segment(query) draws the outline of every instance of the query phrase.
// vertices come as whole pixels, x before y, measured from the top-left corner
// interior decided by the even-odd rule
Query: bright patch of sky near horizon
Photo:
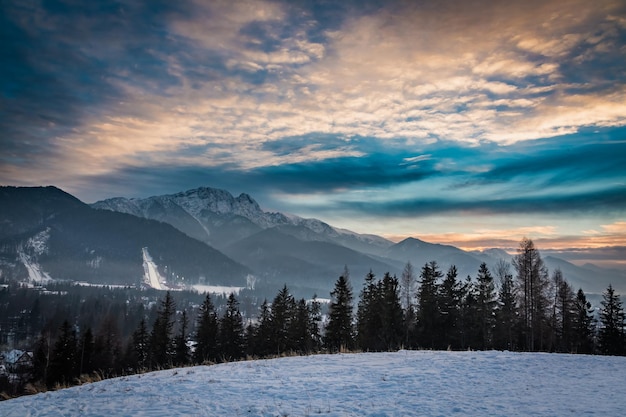
[[[318,218],[340,227],[399,239],[409,236],[471,248],[512,247],[525,235],[550,248],[626,246],[626,4],[620,0],[486,1],[471,2],[449,1],[394,2],[258,1],[103,2],[39,1],[3,1],[0,25],[2,67],[0,71],[0,183],[8,185],[56,185],[88,202],[115,196],[142,197],[208,186],[251,194],[264,208]]]

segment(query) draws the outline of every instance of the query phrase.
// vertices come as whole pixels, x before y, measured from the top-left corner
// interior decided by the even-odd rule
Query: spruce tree
[[[47,385],[50,387],[57,383],[66,384],[70,384],[78,375],[78,370],[77,337],[75,329],[65,320],[60,329],[60,333],[55,343],[51,356],[49,369],[47,377]]]
[[[197,320],[196,341],[196,345],[194,353],[194,362],[200,364],[207,362],[213,362],[217,361],[219,356],[218,351],[218,339],[219,321],[210,295],[208,292],[204,301],[199,310],[199,314]]]
[[[93,364],[93,356],[95,344],[93,334],[91,328],[89,327],[81,338],[78,346],[79,362],[79,368],[78,375],[89,374],[95,370]]]
[[[454,348],[460,346],[459,322],[461,295],[461,285],[457,278],[458,274],[456,266],[452,265],[449,268],[443,281],[438,288],[438,300],[439,310],[441,318],[440,323],[440,344],[446,345]]]
[[[293,314],[293,318],[289,330],[289,338],[291,345],[291,349],[298,354],[307,354],[311,352],[312,345],[310,331],[309,314],[309,310],[305,299],[300,299],[295,305],[295,309]]]
[[[353,307],[352,303],[353,299],[352,291],[348,279],[342,275],[336,281],[334,289],[331,293],[331,300],[328,314],[329,320],[326,327],[325,340],[325,345],[328,351],[333,352],[337,352],[343,349],[352,349],[354,340],[353,331],[352,317]]]
[[[165,298],[161,303],[161,308],[154,323],[150,337],[150,360],[153,368],[164,367],[171,366],[173,356],[174,346],[172,334],[174,324],[175,304],[168,290]]]
[[[273,342],[272,338],[273,328],[270,308],[266,299],[265,299],[261,305],[258,320],[258,324],[254,330],[252,338],[253,343],[252,352],[254,355],[258,355],[262,357],[270,355],[273,351]]]
[[[379,294],[381,318],[382,325],[380,331],[379,337],[381,341],[380,347],[384,350],[395,350],[399,348],[402,342],[404,326],[403,319],[403,312],[400,297],[400,291],[398,279],[394,276],[392,277],[387,271],[379,285]]]
[[[514,350],[516,346],[515,341],[515,331],[517,320],[516,297],[513,277],[510,272],[509,264],[501,260],[496,266],[496,272],[499,282],[498,301],[495,314],[496,318],[495,331],[495,347],[501,349]]]
[[[184,366],[188,364],[190,360],[190,352],[189,348],[187,344],[188,340],[187,330],[189,325],[189,321],[187,317],[186,311],[183,311],[181,317],[180,326],[180,330],[179,334],[175,337],[175,346],[174,363],[178,366]]]
[[[317,352],[321,349],[322,345],[321,326],[322,321],[321,304],[317,299],[316,293],[308,305],[309,321],[308,319],[309,326],[309,330],[311,346],[310,352]]]
[[[480,324],[477,305],[477,294],[476,287],[469,274],[466,279],[460,286],[460,301],[458,327],[459,329],[460,347],[463,349],[480,346],[479,329]]]
[[[412,345],[414,336],[416,315],[415,306],[415,297],[417,282],[413,266],[411,262],[407,262],[403,270],[400,281],[402,306],[404,311],[404,346],[409,347]]]
[[[573,328],[574,334],[574,352],[576,353],[589,354],[594,352],[596,321],[594,315],[594,310],[590,302],[586,300],[586,296],[582,289],[579,289],[577,293],[573,308],[575,312]]]
[[[133,355],[131,365],[136,371],[145,370],[148,368],[149,362],[148,363],[150,350],[149,344],[150,336],[148,331],[145,319],[143,317],[132,336],[132,342],[133,348],[132,353]]]
[[[366,276],[364,286],[360,294],[357,309],[357,321],[356,325],[357,335],[357,344],[360,349],[364,351],[376,351],[382,349],[379,337],[379,333],[383,325],[382,320],[382,314],[380,298],[380,288],[371,269]]]
[[[440,347],[438,333],[440,321],[440,317],[438,309],[438,281],[443,275],[439,269],[436,261],[431,261],[423,266],[420,276],[420,285],[417,294],[417,304],[418,302],[417,316],[419,343],[422,347],[431,348]]]
[[[285,284],[274,299],[271,308],[272,338],[274,353],[279,355],[290,350],[294,349],[294,345],[290,339],[290,331],[295,313],[295,301],[293,297],[289,292]]]
[[[226,310],[220,322],[219,329],[219,345],[221,354],[224,360],[229,361],[238,360],[242,358],[245,351],[244,338],[244,330],[243,319],[238,307],[239,304],[233,292],[231,293],[227,300]]]
[[[50,343],[47,335],[42,332],[37,340],[33,353],[33,380],[38,381],[47,382],[47,377],[50,358]]]
[[[574,293],[569,284],[565,279],[560,269],[556,269],[553,274],[554,296],[553,317],[552,322],[554,338],[554,350],[561,352],[571,352],[573,349],[573,329],[576,313],[574,309]]]
[[[625,321],[625,315],[619,295],[615,294],[614,288],[610,285],[603,294],[602,308],[600,311],[600,326],[598,338],[601,353],[608,355],[623,355],[625,352],[625,337],[624,333]]]
[[[478,319],[479,335],[479,339],[482,349],[488,349],[492,347],[493,338],[494,314],[497,303],[493,278],[485,262],[482,262],[479,268],[476,285],[476,304]]]
[[[122,351],[121,346],[120,333],[117,324],[117,316],[110,314],[101,322],[94,340],[94,346],[92,359],[94,368],[108,376],[114,375],[121,370],[121,362],[120,360]]]

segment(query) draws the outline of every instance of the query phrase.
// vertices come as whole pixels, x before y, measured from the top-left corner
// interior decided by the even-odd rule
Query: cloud
[[[533,198],[550,210],[567,209],[576,196],[593,196],[597,177],[623,183],[623,144],[577,146],[575,135],[559,140],[564,135],[597,130],[616,133],[626,122],[626,89],[620,60],[626,27],[618,17],[624,15],[622,2],[603,0],[591,4],[585,1],[480,2],[469,4],[454,2],[344,2],[340,5],[304,2],[161,2],[148,8],[131,2],[82,5],[61,9],[46,4],[28,7],[10,3],[2,14],[2,36],[9,40],[2,70],[2,105],[11,111],[0,119],[3,134],[0,173],[4,182],[38,185],[43,179],[88,190],[87,180],[127,178],[133,173],[157,179],[160,170],[180,176],[176,184],[222,178],[213,175],[221,170],[240,180],[277,193],[321,192],[340,206],[371,210],[357,199],[358,192],[380,187],[388,202],[373,210],[422,215],[432,210],[481,212],[532,209]],[[427,199],[397,198],[396,190],[418,184],[432,195]],[[612,211],[620,201],[615,183],[596,189]],[[571,194],[556,193],[554,203],[544,195],[565,184],[576,188]],[[476,203],[450,197],[464,188],[474,192]],[[486,193],[520,192],[518,199],[495,200]],[[530,138],[537,142],[535,150],[523,146]],[[574,68],[584,68],[587,79]],[[562,147],[572,148],[564,157]]]

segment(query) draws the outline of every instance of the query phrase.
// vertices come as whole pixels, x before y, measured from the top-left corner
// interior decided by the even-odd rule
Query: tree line
[[[491,271],[485,263],[481,264],[475,277],[459,278],[455,265],[442,272],[436,261],[427,263],[418,271],[408,262],[399,278],[388,273],[379,278],[371,271],[366,275],[362,289],[355,301],[348,268],[337,280],[325,315],[318,298],[296,300],[285,285],[270,302],[264,300],[255,319],[244,320],[236,295],[230,293],[223,308],[216,309],[212,296],[207,294],[194,317],[189,317],[186,309],[178,310],[172,294],[168,292],[151,315],[144,315],[124,344],[116,334],[115,323],[102,323],[95,337],[90,327],[83,331],[68,320],[63,322],[54,341],[42,333],[34,347],[34,380],[49,387],[72,384],[83,375],[98,372],[104,377],[181,366],[239,360],[244,358],[347,351],[384,351],[402,348],[419,349],[497,349],[626,355],[624,311],[619,297],[611,286],[604,292],[601,310],[597,315],[581,288],[575,293],[559,269],[550,275],[532,241],[523,239],[510,265],[502,260]]]
[[[444,273],[435,260],[425,264],[417,275],[412,265],[407,263],[399,280],[388,273],[378,280],[370,270],[359,296],[356,314],[353,314],[353,294],[346,274],[337,280],[330,305],[324,340],[327,351],[351,350],[376,351],[393,350],[401,347],[415,349],[496,349],[618,355],[626,355],[625,316],[620,298],[610,285],[604,293],[598,315],[581,288],[576,293],[559,269],[550,274],[532,240],[523,238],[511,264],[500,261],[491,272],[485,263],[480,264],[475,280],[469,276],[465,279],[458,277],[457,268],[453,265]]]

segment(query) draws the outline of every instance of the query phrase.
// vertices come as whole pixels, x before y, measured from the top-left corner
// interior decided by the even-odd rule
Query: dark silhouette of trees
[[[595,341],[596,321],[591,303],[587,301],[586,296],[582,289],[579,289],[576,296],[573,307],[575,313],[574,317],[573,330],[574,335],[573,350],[574,353],[588,354],[594,352],[595,348]]]
[[[80,339],[78,346],[79,361],[79,375],[92,373],[95,370],[94,365],[93,357],[95,348],[95,343],[93,335],[91,328],[87,328],[84,334]]]
[[[196,344],[193,358],[196,363],[215,362],[219,359],[218,344],[219,320],[209,293],[206,297],[200,308],[197,323]]]
[[[416,320],[415,301],[417,281],[412,263],[408,261],[404,268],[400,279],[401,297],[401,301],[404,312],[404,346],[410,346],[413,341],[412,339],[414,335]]]
[[[490,349],[493,345],[493,328],[495,324],[495,309],[497,304],[495,290],[494,280],[485,262],[480,265],[477,277],[476,290],[476,307],[478,320],[479,340],[482,349]]]
[[[149,365],[150,349],[149,342],[150,344],[150,334],[147,329],[146,320],[142,318],[136,330],[132,336],[132,345],[131,356],[129,359],[129,365],[137,371],[139,371],[147,369]]]
[[[357,335],[357,343],[360,349],[367,351],[376,351],[382,349],[378,336],[378,332],[382,327],[382,315],[379,291],[379,287],[371,269],[366,276],[364,286],[359,296],[359,301],[357,311],[357,321],[356,325]]]
[[[357,343],[359,348],[366,351],[380,351],[397,349],[401,345],[404,338],[403,311],[400,302],[399,282],[396,277],[391,277],[390,273],[385,274],[382,280],[376,281],[373,273],[371,271],[366,275],[364,288],[361,293],[357,313]]]
[[[242,358],[245,351],[244,340],[244,329],[242,316],[239,310],[239,304],[233,292],[228,297],[226,310],[219,324],[219,343],[220,353],[223,359],[229,361],[238,360]]]
[[[620,355],[624,354],[625,340],[624,332],[625,320],[624,312],[619,295],[615,294],[613,287],[611,284],[603,294],[602,307],[600,311],[600,327],[598,335],[598,340],[601,353],[608,355]]]
[[[440,347],[440,341],[438,332],[439,328],[440,320],[438,301],[438,280],[443,276],[435,260],[423,265],[420,275],[420,285],[417,294],[417,322],[418,344],[423,347],[430,348]]]
[[[441,317],[440,324],[440,333],[443,343],[449,346],[458,346],[460,342],[458,323],[459,321],[461,298],[461,285],[457,278],[458,274],[456,266],[452,265],[449,268],[444,279],[438,289],[438,306]]]
[[[149,343],[150,349],[150,359],[151,367],[155,368],[162,367],[167,367],[171,366],[174,350],[174,344],[172,334],[174,324],[175,304],[169,291],[168,291],[165,298],[161,303],[161,308],[153,325]]]
[[[295,350],[295,342],[292,338],[293,334],[292,328],[295,323],[296,303],[285,284],[273,300],[271,307],[271,323],[272,333],[271,338],[273,342],[273,352],[278,355],[288,351]]]
[[[517,273],[517,284],[520,297],[519,302],[524,340],[523,349],[531,351],[543,348],[546,325],[546,310],[548,306],[547,293],[548,283],[547,272],[542,259],[532,240],[525,238],[520,243],[516,255],[513,259],[513,265]]]
[[[514,350],[516,346],[515,339],[516,330],[518,319],[515,288],[512,274],[510,272],[510,265],[502,260],[496,264],[495,273],[499,280],[499,287],[497,304],[495,314],[496,319],[494,332],[495,336],[494,344],[497,348],[510,350]]]
[[[604,294],[598,327],[592,306],[581,288],[575,295],[561,270],[554,270],[550,281],[539,252],[530,239],[523,239],[513,260],[516,276],[511,273],[510,265],[503,261],[495,265],[493,276],[485,263],[481,264],[476,279],[459,280],[456,267],[452,264],[444,277],[435,261],[427,262],[421,270],[417,288],[411,286],[412,267],[408,263],[400,280],[388,273],[378,280],[371,270],[366,276],[354,316],[352,290],[346,269],[336,282],[328,306],[326,327],[322,326],[322,306],[314,296],[312,301],[296,300],[285,285],[276,294],[270,305],[265,299],[256,315],[247,318],[247,330],[235,294],[225,297],[207,295],[182,304],[188,306],[177,316],[174,300],[169,292],[160,300],[154,296],[149,302],[158,306],[146,310],[143,303],[121,302],[116,291],[106,291],[107,297],[88,298],[94,302],[82,302],[80,297],[71,297],[64,305],[57,301],[62,298],[27,299],[28,293],[18,288],[17,298],[33,308],[24,321],[29,328],[44,323],[33,338],[33,380],[51,387],[75,383],[81,375],[96,372],[105,377],[162,368],[242,359],[246,354],[252,357],[268,357],[290,353],[307,354],[325,350],[331,353],[346,350],[382,351],[406,348],[535,350],[616,355],[626,354],[625,326],[626,320],[620,299],[611,285]],[[1,308],[8,312],[13,297],[5,297]],[[195,324],[188,321],[188,314],[195,314]],[[196,346],[191,356],[188,346]],[[405,321],[411,318],[413,323],[409,326]],[[246,305],[256,305],[248,299]]]
[[[77,336],[74,328],[66,319],[61,326],[59,336],[54,345],[51,355],[47,376],[47,383],[48,387],[53,387],[56,383],[65,384],[71,384],[78,375],[77,362]]]
[[[180,331],[175,338],[174,343],[175,347],[174,358],[174,364],[177,366],[184,366],[189,364],[191,358],[190,351],[189,347],[187,343],[188,336],[187,331],[189,325],[189,321],[187,317],[186,311],[183,311],[181,315],[180,326]]]
[[[325,343],[326,348],[331,352],[337,352],[343,349],[352,349],[354,344],[352,316],[353,307],[352,303],[353,299],[352,290],[348,279],[342,275],[338,278],[334,289],[331,293],[331,300],[328,314],[329,320],[326,328]]]

